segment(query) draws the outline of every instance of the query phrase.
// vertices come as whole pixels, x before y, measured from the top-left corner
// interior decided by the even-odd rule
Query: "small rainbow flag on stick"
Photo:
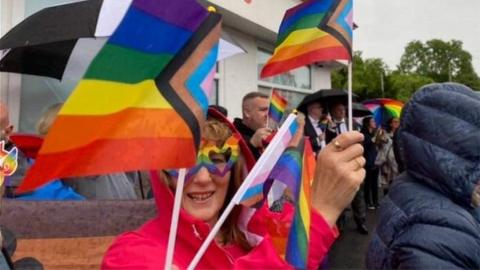
[[[111,37],[91,63],[86,73],[59,113],[39,152],[36,162],[30,170],[18,191],[31,190],[55,178],[104,174],[125,171],[189,167],[194,165],[200,140],[200,127],[205,120],[218,50],[221,16],[215,13],[210,13],[195,0],[133,0],[123,19]]]
[[[283,116],[288,103],[288,101],[282,96],[278,90],[273,89],[272,92],[271,96],[269,109],[268,113],[268,117],[274,121],[278,124],[279,124]]]
[[[274,242],[277,252],[288,262],[297,269],[307,269],[310,222],[310,206],[311,198],[310,191],[314,173],[315,165],[315,158],[309,141],[303,138],[297,139],[293,146],[288,147],[282,155],[271,172],[268,178],[271,183],[272,188],[268,191],[268,202],[270,207],[277,202],[283,202],[282,197],[286,196],[288,201],[294,202],[295,207],[295,213],[288,233],[277,237]]]
[[[286,11],[279,30],[276,46],[273,56],[269,60],[262,69],[261,76],[263,78],[276,75],[302,66],[321,61],[327,61],[340,59],[351,60],[352,54],[351,50],[353,25],[352,4],[352,0],[308,0]]]
[[[299,144],[296,150],[298,151],[300,157],[301,163],[300,179],[296,179],[293,191],[293,200],[295,203],[295,213],[288,237],[285,260],[298,269],[306,269],[308,260],[308,251],[310,235],[310,227],[311,195],[310,191],[315,169],[315,159],[311,145],[309,140],[303,139]]]

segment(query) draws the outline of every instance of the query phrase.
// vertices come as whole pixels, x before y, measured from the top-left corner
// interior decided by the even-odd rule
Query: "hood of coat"
[[[441,192],[460,205],[468,209],[472,209],[475,188],[480,182],[480,96],[467,87],[459,84],[451,83],[425,85],[414,94],[409,102],[403,107],[398,137],[399,153],[408,173],[418,180]]]

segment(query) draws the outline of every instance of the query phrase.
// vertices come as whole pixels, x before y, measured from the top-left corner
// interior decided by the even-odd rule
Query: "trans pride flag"
[[[269,109],[268,113],[268,117],[274,121],[278,124],[279,124],[283,116],[288,103],[288,101],[281,95],[279,91],[278,91],[274,89],[273,88],[271,96]]]
[[[273,55],[262,69],[261,76],[263,78],[276,75],[296,68],[316,62],[334,60],[340,59],[351,60],[352,56],[352,35],[353,29],[352,0],[308,0],[288,10],[285,14],[279,30],[275,50]]]
[[[262,204],[266,196],[266,182],[270,174],[276,163],[290,143],[299,129],[295,114],[290,114],[285,121],[277,133],[251,171],[241,188],[245,185],[245,190],[238,189],[240,190],[236,192],[243,192],[239,202],[241,204],[248,207],[255,207]],[[249,181],[251,176],[254,180]]]
[[[210,12],[193,0],[133,0],[122,21],[88,68],[86,73],[59,113],[40,151],[36,161],[18,191],[30,190],[55,178],[103,174],[125,171],[183,167],[194,166],[200,139],[200,127],[205,119],[217,55],[221,16]]]

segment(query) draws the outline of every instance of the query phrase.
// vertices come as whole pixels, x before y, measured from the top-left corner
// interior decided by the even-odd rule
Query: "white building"
[[[248,52],[244,54],[240,54],[219,62],[214,94],[210,103],[221,105],[228,109],[230,118],[241,116],[241,99],[246,93],[257,90],[267,93],[273,88],[284,90],[284,96],[289,99],[290,107],[295,107],[303,96],[316,90],[331,87],[330,72],[331,67],[322,67],[314,65],[297,69],[289,73],[266,80],[260,80],[258,75],[261,67],[266,61],[273,50],[277,31],[285,10],[299,3],[299,0],[201,0],[207,4],[213,4],[224,17],[223,29],[233,38]],[[75,86],[75,81],[59,81],[54,79],[25,75],[0,73],[0,99],[8,104],[11,116],[11,120],[20,131],[32,133],[35,129],[35,124],[44,109],[51,104],[65,101],[68,96]],[[26,17],[45,7],[65,3],[79,1],[77,0],[0,0],[0,36],[4,35],[8,30]]]

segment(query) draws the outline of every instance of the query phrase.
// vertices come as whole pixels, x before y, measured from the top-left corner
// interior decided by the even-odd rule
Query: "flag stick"
[[[265,163],[275,164],[278,160],[289,142],[284,145],[282,140],[286,133],[288,132],[291,125],[296,119],[296,115],[292,113],[288,117],[266,149],[245,179],[220,217],[205,240],[190,264],[186,270],[192,270],[196,267],[212,241],[218,232],[235,205],[239,204],[244,194],[258,175],[265,171]]]
[[[165,270],[171,270],[172,268],[173,258],[177,232],[179,215],[180,211],[182,195],[183,195],[184,184],[186,175],[186,169],[184,168],[179,170],[179,176],[177,182],[175,196],[174,205],[172,215],[170,230],[168,242],[167,252],[165,264]]]
[[[274,88],[272,88],[272,90],[270,92],[269,102],[269,106],[267,114],[267,119],[266,128],[269,128],[269,123],[270,117],[269,118],[270,109],[271,105],[272,107],[272,99]]]
[[[348,129],[349,131],[353,131],[353,122],[352,103],[352,61],[349,61],[348,66]]]

